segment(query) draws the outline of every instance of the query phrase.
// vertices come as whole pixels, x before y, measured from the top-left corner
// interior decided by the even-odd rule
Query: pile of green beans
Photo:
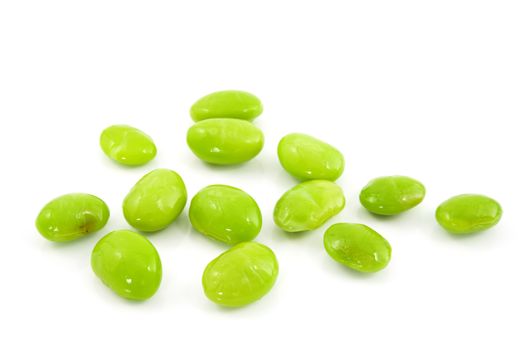
[[[262,229],[262,215],[257,202],[244,190],[224,184],[213,184],[198,191],[191,200],[188,213],[191,224],[196,232],[230,247],[205,267],[202,278],[203,291],[206,297],[215,303],[229,307],[240,307],[259,300],[271,290],[277,278],[279,267],[275,253],[268,247],[254,241]],[[334,182],[344,173],[345,163],[343,154],[333,146],[310,135],[294,133],[283,136],[278,145],[277,152],[279,161],[284,170],[300,182],[285,192],[276,203],[273,214],[274,223],[284,231],[293,233],[318,229],[345,208],[345,198],[342,188]],[[187,143],[191,151],[203,162],[219,165],[241,164],[255,158],[264,146],[264,133],[251,122],[263,112],[262,103],[257,97],[244,91],[227,90],[213,93],[198,100],[189,110],[194,123],[188,130]],[[156,248],[143,234],[127,229],[109,232],[97,242],[91,253],[91,266],[96,276],[119,296],[133,300],[147,300],[156,293],[162,281],[162,263]],[[155,232],[165,229],[179,217],[187,203],[187,191],[184,181],[178,173],[169,169],[156,169],[143,176],[129,191],[122,203],[123,217],[131,227],[140,232]],[[42,237],[55,242],[72,241],[103,229],[110,217],[110,210],[102,199],[87,193],[70,193],[53,199],[43,207],[36,219],[36,226]],[[333,260],[351,269],[364,273],[374,273],[386,268],[391,259],[392,246],[382,235],[363,223],[333,223],[324,233],[322,246]],[[425,199],[426,187],[414,178],[398,175],[377,177],[366,184],[360,192],[359,203],[375,217],[399,215],[416,207]],[[499,222],[502,212],[500,204],[492,198],[477,194],[461,194],[448,199],[437,207],[436,220],[449,234],[466,235],[489,229]],[[124,166],[142,166],[156,157],[157,149],[153,139],[142,131],[127,125],[114,125],[103,130],[100,136],[100,148],[113,161]]]

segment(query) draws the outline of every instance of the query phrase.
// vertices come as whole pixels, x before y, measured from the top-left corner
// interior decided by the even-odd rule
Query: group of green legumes
[[[209,263],[205,268],[202,279],[204,293],[212,301],[221,305],[235,307],[246,305],[263,297],[273,286],[278,274],[278,262],[272,250],[264,245],[252,241],[261,231],[262,216],[256,201],[240,188],[216,184],[201,189],[191,200],[188,217],[195,231],[232,246]],[[278,157],[283,168],[302,182],[285,192],[276,203],[273,215],[276,226],[287,232],[316,230],[345,207],[345,199],[342,189],[333,182],[343,174],[345,158],[335,147],[307,134],[293,133],[283,137],[278,145]],[[230,90],[212,93],[200,99],[191,107],[190,114],[195,123],[188,129],[187,142],[192,152],[204,162],[220,165],[239,164],[250,160],[259,154],[264,144],[263,132],[250,122],[263,112],[262,104],[257,97],[247,92]],[[92,271],[114,292],[127,299],[144,300],[155,294],[161,282],[162,264],[156,249],[150,241],[141,234],[128,230],[118,230],[106,234],[94,247],[91,257]],[[179,216],[187,202],[187,191],[183,180],[174,170],[156,169],[143,176],[132,188],[124,199],[122,207],[125,220],[138,231],[153,232],[166,228]],[[91,194],[73,193],[55,198],[43,207],[36,220],[37,230],[47,239],[58,242],[70,241],[102,229],[109,219],[109,209],[103,200]],[[370,227],[357,223],[337,223],[329,227],[324,234],[324,247],[331,258],[352,269],[366,273],[374,273],[386,267],[391,258],[391,246],[387,240]],[[436,219],[444,229],[454,234],[469,234],[492,227],[500,220],[502,209],[498,202],[484,195],[464,194],[449,198],[436,209]],[[425,196],[425,188],[418,180],[405,176],[385,176],[372,179],[361,191],[359,199],[364,208],[376,215],[397,215],[420,204]],[[156,157],[156,146],[150,137],[138,129],[125,125],[113,125],[104,130],[100,137],[100,145],[105,154],[116,162],[128,166],[140,166]]]

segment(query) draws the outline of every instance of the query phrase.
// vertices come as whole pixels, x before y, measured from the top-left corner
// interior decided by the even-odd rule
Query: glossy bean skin
[[[390,261],[392,249],[388,241],[378,233],[366,225],[345,223],[339,223],[331,226],[326,230],[324,237],[324,247],[328,254],[336,261],[352,269],[362,272],[370,273],[379,271],[385,268]]]
[[[274,211],[274,220],[277,226],[283,230],[289,232],[297,232],[313,230],[321,226],[329,219],[340,212],[345,207],[345,199],[342,189],[333,182],[325,180],[312,180],[298,184],[283,194],[276,204]]]
[[[212,185],[204,188],[197,193],[191,201],[189,211],[189,216],[192,226],[199,232],[207,236],[217,240],[231,245],[246,241],[252,240],[257,236],[261,229],[262,223],[262,218],[260,210],[257,204],[253,198],[245,192],[240,189],[234,187],[223,185]]]
[[[219,305],[230,307],[241,307],[259,300],[271,290],[277,278],[279,267],[275,255],[271,249],[261,244],[254,242],[243,242],[236,245],[223,253],[208,264],[203,273],[202,282],[204,293],[210,300]]]
[[[156,249],[146,238],[135,232],[124,230],[118,230],[110,233],[105,236],[97,243],[92,252],[91,259],[91,265],[94,272],[101,280],[107,286],[120,296],[132,300],[145,300],[153,296],[159,288],[162,277],[162,267],[160,258]]]
[[[451,198],[440,204],[436,211],[436,220],[445,230],[451,233],[461,235],[474,233],[488,229],[494,226],[500,221],[502,214],[502,209],[499,203],[495,200],[487,196],[475,194],[462,194]]]
[[[41,235],[48,240],[58,242],[62,242],[74,240],[101,229],[105,226],[109,218],[109,211],[108,207],[104,201],[97,197],[89,194],[81,193],[71,193],[55,198],[44,206],[38,215],[36,221],[36,226]]]
[[[293,176],[302,181],[317,179],[321,179],[333,181],[340,177],[344,170],[344,158],[340,151],[327,143],[320,140],[309,135],[297,133],[293,133],[283,137],[278,145],[278,157],[283,168]]]
[[[262,113],[263,109],[261,101],[255,96],[247,92],[235,90],[226,90],[212,93],[203,97],[194,103],[190,111],[191,116],[194,121],[199,121],[214,118],[228,118],[241,119],[251,121],[257,117]]]
[[[373,179],[362,189],[359,198],[361,203],[366,209],[372,213],[380,215],[395,215],[413,208],[422,202],[425,196],[426,192],[424,185],[415,179],[405,176],[386,176]]]
[[[157,149],[152,139],[146,134],[140,130],[127,125],[114,125],[104,129],[100,136],[100,145],[103,151],[108,157],[121,164],[131,166],[136,166],[145,164],[152,160],[156,155]]]
[[[187,193],[185,185],[181,177],[174,171],[167,169],[156,169],[143,176],[133,187],[123,201],[123,211],[126,221],[133,227],[144,232],[155,232],[163,229],[173,222],[181,213],[187,201]]]
[[[207,163],[221,165],[239,164],[248,161],[258,155],[263,148],[264,140],[264,136],[261,130],[248,121],[235,119],[210,119],[198,122],[189,128],[187,135],[187,143],[192,152],[199,158]]]

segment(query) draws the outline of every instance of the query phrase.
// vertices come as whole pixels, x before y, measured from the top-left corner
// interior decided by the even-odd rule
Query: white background
[[[528,298],[526,129],[528,81],[528,4],[525,0],[363,1],[113,1],[1,0],[0,9],[1,218],[0,347],[4,349],[32,348],[45,349],[192,349],[329,348],[352,349],[527,349]],[[117,297],[93,275],[89,263],[92,246],[108,231],[128,227],[120,211],[121,200],[141,175],[159,166],[174,169],[185,179],[190,197],[207,184],[222,183],[243,188],[259,202],[265,221],[257,240],[271,246],[280,261],[280,274],[274,289],[260,301],[243,309],[225,310],[208,301],[201,291],[201,274],[206,264],[226,248],[192,231],[185,212],[169,229],[148,236],[159,250],[165,271],[159,292],[146,303],[131,303]],[[334,144],[346,155],[346,173],[339,179],[348,200],[346,208],[321,229],[303,234],[286,234],[273,226],[272,209],[281,194],[296,183],[280,166],[275,155],[278,139],[290,132],[306,132]],[[192,122],[187,111],[196,98],[220,89],[243,89],[260,96],[266,109],[256,123],[266,134],[266,147],[256,159],[242,166],[220,168],[203,165],[186,147],[185,134]],[[54,244],[43,239],[34,228],[34,219],[46,201],[67,192],[89,192],[104,198],[113,213],[107,227],[88,238],[66,244]],[[332,261],[322,248],[323,229],[336,222],[360,222],[370,225],[391,241],[394,257],[386,270],[369,276],[352,272]],[[452,195],[468,192],[486,194],[500,201],[505,212],[499,225],[486,232],[461,239],[443,232],[434,220],[435,206]],[[397,218],[377,219],[360,207],[357,198],[360,190],[373,176],[404,174],[422,180],[428,191],[424,204]],[[128,123],[152,135],[159,149],[157,159],[142,168],[127,169],[110,162],[98,148],[100,130],[113,123]]]

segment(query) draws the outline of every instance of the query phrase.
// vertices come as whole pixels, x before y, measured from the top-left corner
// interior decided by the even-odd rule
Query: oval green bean
[[[137,233],[126,230],[118,230],[110,233],[103,237],[95,246],[92,252],[91,259],[91,263],[93,271],[101,280],[106,285],[119,295],[125,298],[135,300],[144,300],[153,296],[158,289],[161,282],[162,274],[162,267],[160,258],[156,249],[146,238]]]
[[[212,118],[230,118],[241,119],[250,121],[256,118],[262,113],[263,109],[261,101],[255,96],[247,92],[234,90],[227,90],[212,93],[203,97],[194,103],[190,111],[191,116],[194,121],[199,121]]]
[[[320,140],[308,135],[297,133],[293,133],[282,138],[278,146],[278,156],[281,164],[285,170],[293,176],[301,180],[306,180],[321,179],[333,181],[340,177],[344,170],[344,157],[336,148]]]
[[[192,225],[198,232],[222,242],[229,244],[236,244],[243,241],[249,241],[255,238],[260,231],[262,224],[262,218],[260,210],[254,199],[245,192],[237,188],[224,185],[212,185],[204,188],[197,193],[191,201],[189,211],[189,217]]]
[[[324,238],[324,246],[328,254],[336,261],[352,269],[362,272],[376,272],[386,267],[390,260],[391,256],[391,246],[381,235],[366,225],[358,224],[338,223],[329,227],[325,233]]]
[[[436,218],[438,223],[447,231],[454,234],[469,234],[485,230],[494,226],[500,221],[502,214],[502,209],[499,203],[495,200],[487,196],[475,194],[462,194],[451,198],[442,203],[436,210]]]
[[[100,136],[100,145],[103,151],[108,157],[121,164],[132,166],[142,165],[150,161],[156,156],[157,150],[153,140],[146,134],[140,130],[127,125],[114,125],[104,129]]]
[[[262,150],[264,142],[264,136],[261,130],[248,121],[235,119],[227,119],[210,119],[199,122],[195,124],[188,130],[187,137],[188,146],[197,157],[208,163],[221,165],[238,164],[248,161],[256,156]]]
[[[345,198],[340,187],[331,181],[323,180],[310,180],[297,185],[283,194],[276,204],[274,211],[274,220],[277,226],[288,232],[298,232],[316,229],[322,225],[329,219],[340,212],[345,207]]]
[[[261,244],[254,242],[243,242],[236,245],[220,255],[208,264],[203,274],[202,281],[204,293],[212,302],[225,306],[234,307],[238,307],[246,305],[256,301],[261,298],[269,292],[275,283],[278,273],[278,262],[272,250]]]
[[[187,193],[185,185],[181,177],[174,171],[167,169],[156,169],[143,176],[133,187],[123,201],[123,211],[125,218],[130,225],[141,231],[148,232],[158,231],[165,228],[177,218],[182,211],[187,201]]]
[[[81,193],[71,193],[56,198],[46,204],[40,212],[36,220],[36,226],[41,235],[45,238],[49,240],[58,242],[69,241],[82,237],[88,234],[99,230],[105,226],[109,218],[109,211],[108,207],[104,201],[97,197],[89,194]]]
[[[369,211],[375,214],[382,215],[395,215],[413,208],[422,202],[425,196],[426,190],[422,183],[412,178],[404,176],[386,176],[373,179],[362,189],[359,197],[362,205]]]

